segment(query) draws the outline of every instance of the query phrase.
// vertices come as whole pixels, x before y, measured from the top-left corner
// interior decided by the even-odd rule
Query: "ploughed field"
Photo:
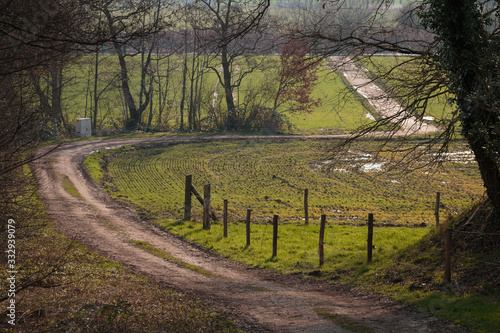
[[[309,189],[309,216],[312,222],[317,221],[322,213],[327,215],[327,220],[343,223],[365,223],[368,213],[373,213],[377,223],[411,226],[424,223],[430,225],[435,223],[434,213],[436,192],[441,192],[440,216],[443,221],[447,216],[460,213],[483,195],[484,191],[477,168],[470,153],[460,144],[456,144],[442,168],[427,168],[423,166],[410,173],[404,173],[405,165],[396,165],[390,161],[388,153],[378,153],[378,159],[368,152],[374,145],[368,140],[359,142],[342,155],[335,155],[335,141],[329,140],[250,139],[218,142],[138,146],[103,152],[91,155],[86,162],[89,169],[105,161],[105,176],[99,179],[113,196],[139,206],[153,216],[182,219],[183,213],[185,175],[192,174],[194,187],[202,194],[204,184],[211,183],[213,211],[221,218],[224,198],[229,200],[229,222],[241,221],[245,219],[247,209],[252,209],[252,223],[268,223],[274,214],[278,214],[282,222],[303,224],[303,210],[304,190]],[[201,219],[202,208],[193,197],[193,213],[195,218]]]

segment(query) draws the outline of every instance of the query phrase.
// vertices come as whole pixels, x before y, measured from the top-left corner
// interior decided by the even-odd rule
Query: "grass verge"
[[[322,309],[316,308],[314,310],[319,316],[332,322],[351,332],[356,333],[371,333],[374,331],[368,327],[362,325],[350,318],[349,317],[336,314],[332,314],[327,311]]]
[[[83,199],[83,198],[69,178],[65,176],[64,178],[63,176],[62,183],[63,187],[66,192],[74,197],[79,199]]]

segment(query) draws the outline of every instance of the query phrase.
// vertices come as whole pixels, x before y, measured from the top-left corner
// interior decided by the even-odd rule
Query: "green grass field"
[[[375,161],[362,146],[376,144],[365,141],[352,148],[349,155],[330,159],[331,154],[325,149],[332,148],[335,143],[319,140],[241,140],[237,141],[177,145],[144,149],[137,147],[93,155],[86,163],[95,170],[98,159],[105,153],[110,160],[104,184],[114,196],[127,200],[157,214],[178,218],[183,217],[184,183],[186,174],[193,174],[193,183],[201,194],[205,183],[212,184],[212,201],[216,214],[221,215],[223,198],[229,200],[230,220],[235,221],[244,220],[247,209],[252,209],[255,221],[267,221],[276,213],[285,221],[300,223],[303,218],[303,194],[305,189],[309,190],[309,214],[312,219],[319,219],[321,214],[326,214],[330,220],[353,223],[364,222],[369,212],[373,213],[377,222],[403,225],[434,224],[434,208],[436,192],[441,192],[442,216],[458,214],[484,193],[475,164],[461,162],[450,163],[443,170],[420,170],[407,174],[397,170],[382,172],[391,163],[386,159]],[[200,216],[201,208],[196,202],[194,214]]]
[[[323,63],[320,67],[318,84],[313,93],[314,98],[322,98],[322,105],[309,114],[289,114],[285,103],[279,111],[288,116],[295,132],[309,134],[340,134],[354,132],[359,126],[370,122],[362,105],[348,92],[340,79]],[[183,58],[179,56],[172,56],[167,60],[162,60],[153,70],[163,76],[162,86],[155,82],[152,109],[148,108],[143,115],[143,119],[146,124],[152,110],[152,125],[155,129],[158,125],[160,87],[163,93],[162,101],[167,103],[162,114],[161,129],[178,129],[180,120],[180,105],[182,94],[181,90]],[[75,118],[91,117],[93,108],[95,57],[85,56],[66,68],[64,75],[68,79],[63,89],[63,106],[65,115],[69,124],[73,123]],[[120,86],[118,61],[114,55],[100,55],[98,88],[99,100],[98,128],[120,128],[123,124],[125,107]],[[241,86],[235,89],[236,105],[243,108],[247,102],[246,98],[256,93],[261,94],[254,99],[261,99],[265,106],[272,107],[272,102],[265,95],[270,93],[264,88],[264,83],[272,79],[279,65],[279,57],[255,57],[252,61],[262,62],[262,67],[247,75],[243,80]],[[203,125],[208,124],[209,107],[214,104],[214,91],[218,93],[217,104],[224,110],[224,93],[221,85],[216,85],[217,77],[213,71],[206,68],[196,74],[203,74],[201,93],[201,104],[200,115]],[[128,57],[128,64],[131,90],[138,103],[139,100],[140,76],[140,56]],[[235,80],[251,65],[243,58],[238,61],[238,69],[235,73]],[[202,59],[210,62],[215,68],[219,67],[216,59]],[[186,103],[190,100],[188,85]],[[189,56],[188,60],[189,66],[193,57]],[[185,109],[185,120],[187,123],[187,109]],[[189,69],[187,74],[189,78],[192,73]]]
[[[223,238],[223,228],[221,222],[212,224],[211,230],[207,233],[197,222],[192,222],[169,220],[160,220],[159,224],[169,231],[202,245],[231,259],[253,266],[261,268],[269,268],[284,273],[296,273],[313,272],[319,269],[318,249],[319,227],[317,223],[307,225],[287,224],[280,224],[278,228],[278,254],[276,258],[272,258],[272,224],[256,224],[251,226],[251,247],[246,247],[245,223],[231,223],[228,228],[228,238]],[[325,264],[320,269],[325,272],[344,271],[355,271],[366,262],[366,227],[355,227],[335,224],[330,221],[325,229]],[[376,263],[383,257],[394,255],[399,249],[403,249],[418,241],[421,237],[429,232],[429,228],[377,228],[374,233],[374,240],[375,248],[373,252]]]
[[[319,72],[319,82],[313,94],[313,98],[320,98],[322,102],[321,106],[317,108],[310,114],[289,115],[291,121],[296,128],[296,132],[303,134],[337,134],[352,133],[358,128],[371,122],[367,116],[368,112],[363,107],[347,89],[336,73],[333,73],[324,63]]]

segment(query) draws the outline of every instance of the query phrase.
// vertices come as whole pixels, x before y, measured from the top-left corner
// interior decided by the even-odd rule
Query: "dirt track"
[[[351,291],[325,284],[248,268],[219,257],[168,234],[149,222],[142,221],[133,210],[113,201],[94,183],[86,175],[82,167],[83,158],[93,151],[137,143],[237,139],[242,137],[166,136],[162,137],[97,140],[68,143],[32,164],[42,197],[46,204],[48,212],[55,224],[63,233],[83,243],[93,250],[132,268],[138,273],[146,274],[161,283],[193,295],[226,313],[242,330],[250,332],[350,332],[344,328],[318,316],[315,309],[320,309],[334,315],[344,316],[374,332],[466,332],[462,328],[451,325],[432,316],[414,311],[396,302],[375,296],[357,294]],[[130,244],[131,239],[144,241],[175,256],[184,261],[222,277],[209,277],[171,263],[148,253]],[[79,199],[68,194],[62,187],[61,180],[65,176],[69,178],[84,199]]]
[[[377,86],[373,80],[361,69],[357,68],[353,60],[349,57],[336,56],[331,58],[334,63],[347,79],[357,92],[363,96],[383,118],[388,118],[391,122],[398,123],[402,128],[400,136],[405,136],[425,134],[435,132],[439,130],[437,126],[424,122],[405,112],[404,108],[399,104],[387,93]]]

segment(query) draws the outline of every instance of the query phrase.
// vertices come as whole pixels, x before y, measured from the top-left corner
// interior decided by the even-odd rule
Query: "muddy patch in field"
[[[332,173],[337,172],[348,172],[358,170],[365,172],[377,172],[384,171],[383,165],[386,163],[376,158],[371,154],[360,152],[349,151],[348,154],[351,156],[335,159],[328,159],[314,162],[309,164],[309,168],[311,171],[318,172]]]

